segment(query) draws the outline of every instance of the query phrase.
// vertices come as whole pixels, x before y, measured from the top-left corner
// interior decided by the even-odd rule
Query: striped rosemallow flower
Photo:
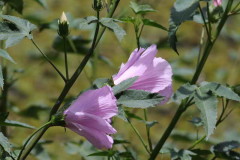
[[[116,133],[116,130],[112,127],[110,123],[110,119],[117,114],[118,110],[117,105],[117,101],[113,93],[112,88],[108,86],[101,87],[102,88],[94,90],[89,90],[80,95],[64,112],[65,120],[66,127],[70,129],[80,135],[83,136],[98,149],[107,149],[112,148],[113,139],[110,135]]]
[[[216,7],[221,5],[222,4],[222,0],[215,0],[213,1],[214,5],[215,7],[216,5]]]
[[[153,93],[158,93],[166,98],[160,103],[162,104],[166,103],[168,101],[172,94],[172,69],[169,63],[165,60],[159,57],[155,57],[158,51],[156,45],[152,45],[146,49],[142,48],[138,49],[135,49],[131,54],[126,64],[122,64],[120,68],[119,72],[112,77],[115,85],[116,85],[127,79],[132,78],[137,76],[138,77],[136,81],[127,89],[144,90]]]

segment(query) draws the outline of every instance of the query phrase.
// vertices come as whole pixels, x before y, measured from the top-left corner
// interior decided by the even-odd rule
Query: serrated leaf
[[[236,160],[240,159],[240,153],[233,150],[234,149],[240,148],[240,143],[237,141],[225,141],[227,142],[222,142],[211,147],[211,151],[215,154],[217,158],[223,158],[229,160]]]
[[[20,122],[11,120],[5,120],[4,122],[0,122],[0,126],[8,126],[21,127],[30,129],[34,129],[36,128],[32,126],[25,123]]]
[[[185,83],[187,84],[182,85],[174,94],[172,98],[173,101],[177,103],[180,103],[182,100],[187,98],[193,95],[193,94],[197,88],[197,86],[195,85],[190,85],[189,83]]]
[[[174,3],[174,7],[171,10],[171,14],[169,22],[170,23],[169,28],[169,35],[168,33],[170,47],[177,53],[178,53],[177,47],[176,46],[177,40],[176,33],[178,29],[179,26],[185,21],[190,19],[193,15],[197,9],[199,4],[199,0],[178,0]]]
[[[121,83],[113,87],[112,87],[114,94],[115,95],[127,89],[136,81],[138,77],[132,77],[134,78],[130,78],[121,82]]]
[[[7,140],[7,136],[6,138],[2,133],[1,131],[0,134],[0,144],[4,150],[8,153],[11,153],[11,147],[12,149],[11,143],[10,145],[8,138]]]
[[[42,6],[42,7],[47,8],[47,4],[46,0],[35,0],[36,2]]]
[[[124,91],[118,100],[118,104],[120,104],[128,107],[135,108],[147,108],[152,107],[156,105],[160,104],[160,102],[165,98],[156,93],[152,93],[141,90],[128,90]]]
[[[211,91],[215,93],[217,95],[221,97],[223,97],[231,100],[240,101],[240,97],[230,88],[225,86],[218,83],[212,82],[202,82],[201,85],[200,89],[205,92]]]
[[[0,56],[12,62],[12,63],[16,63],[15,62],[12,58],[8,53],[6,50],[0,49]]]
[[[171,159],[174,160],[180,160],[178,159],[183,160],[191,160],[192,158],[191,156],[197,155],[195,153],[189,150],[180,149],[180,150],[173,148],[175,149],[170,149]]]
[[[121,41],[126,34],[125,30],[116,23],[117,22],[122,22],[116,19],[110,18],[101,18],[100,21],[101,24],[109,29],[113,31],[119,41]]]
[[[140,5],[136,3],[131,1],[130,4],[130,8],[132,8],[132,10],[133,10],[135,14],[144,14],[150,12],[156,12],[156,10],[154,10],[151,6],[147,4],[143,5]]]
[[[96,19],[98,18],[94,16],[90,16],[88,17],[77,19],[74,21],[75,25],[77,26],[78,23],[78,29],[82,30],[86,30],[91,29],[93,28],[95,21],[96,23],[98,19]]]
[[[156,22],[150,19],[142,19],[143,24],[149,26],[155,27],[161,29],[165,31],[168,31],[168,29],[160,24],[159,24]]]
[[[0,64],[0,84],[1,88],[3,88],[4,82],[3,74],[2,73],[2,68]]]
[[[37,28],[35,25],[24,19],[19,18],[14,16],[4,15],[0,15],[0,17],[4,19],[5,20],[10,21],[5,23],[12,23],[12,25],[15,25],[13,30],[8,26],[10,25],[5,24],[5,27],[3,31],[1,28],[0,33],[0,40],[6,40],[6,41],[5,47],[7,48],[16,44],[21,41],[24,37],[27,37],[28,39],[32,39],[33,37],[31,33],[33,30]],[[6,27],[7,25],[8,27],[8,28]]]
[[[217,105],[218,101],[216,96],[212,94],[208,94],[201,91],[202,90],[197,90],[194,95],[194,100],[197,107],[200,111],[201,118],[203,122],[204,128],[207,136],[206,139],[210,138],[209,137],[213,132],[215,128],[217,120]]]

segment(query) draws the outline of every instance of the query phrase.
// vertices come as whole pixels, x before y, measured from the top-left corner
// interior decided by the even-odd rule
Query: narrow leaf
[[[32,129],[34,129],[36,128],[32,126],[25,123],[20,122],[11,120],[5,120],[4,122],[0,122],[0,126],[9,126],[20,127]]]
[[[16,63],[15,62],[12,58],[8,53],[6,50],[0,49],[0,56],[12,62],[12,63]]]
[[[1,131],[0,134],[0,144],[4,150],[8,153],[12,152],[11,151],[12,146],[11,145],[9,142],[10,141],[6,138],[8,137],[5,137],[2,133]]]
[[[211,91],[215,93],[217,95],[221,97],[224,97],[231,100],[240,101],[240,97],[230,88],[225,86],[218,83],[212,82],[202,82],[201,85],[200,89],[206,92]]]
[[[142,19],[143,24],[149,26],[155,27],[161,29],[165,31],[168,31],[168,29],[160,24],[159,24],[156,22],[150,19]]]
[[[217,98],[213,94],[209,94],[205,93],[200,90],[198,90],[194,95],[194,97],[195,103],[197,107],[200,111],[201,118],[203,122],[204,128],[207,136],[206,139],[208,139],[211,134],[212,134],[215,128],[217,120],[217,102],[218,104]]]
[[[35,0],[36,2],[42,6],[42,7],[47,8],[47,4],[46,0]]]

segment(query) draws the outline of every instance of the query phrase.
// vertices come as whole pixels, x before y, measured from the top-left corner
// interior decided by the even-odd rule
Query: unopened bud
[[[59,36],[63,37],[63,38],[68,36],[69,34],[69,23],[66,16],[64,12],[63,12],[59,20],[58,21],[58,32]]]
[[[103,1],[101,0],[94,0],[93,5],[92,4],[93,9],[97,11],[101,11],[105,6]]]

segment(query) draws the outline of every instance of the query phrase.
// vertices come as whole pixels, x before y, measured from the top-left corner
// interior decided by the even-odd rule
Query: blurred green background
[[[18,64],[9,64],[10,71],[16,69],[24,71],[13,75],[18,78],[16,83],[11,87],[9,95],[10,105],[10,115],[9,119],[21,121],[37,127],[41,126],[48,118],[49,109],[55,102],[64,85],[62,80],[46,61],[42,58],[40,54],[28,39],[7,50]],[[162,57],[169,61],[174,69],[174,74],[178,77],[183,77],[190,80],[194,72],[202,29],[202,25],[191,22],[186,22],[180,28],[178,32],[178,48],[181,56],[176,55],[173,50],[168,47],[167,42],[167,32],[156,28],[146,26],[143,31],[142,37],[142,41],[150,44],[155,43],[159,43],[159,49],[158,56]],[[235,16],[230,18],[219,39],[214,47],[201,76],[199,81],[214,81],[232,86],[240,83],[240,72],[239,68],[240,56],[239,51],[240,35],[239,16]],[[97,70],[94,76],[95,78],[104,77],[109,78],[117,72],[121,63],[126,62],[132,50],[136,48],[136,42],[134,32],[133,25],[128,23],[122,23],[121,26],[125,29],[127,34],[120,43],[111,31],[106,31],[102,39],[97,48],[96,52],[108,59],[112,63],[107,63],[100,60],[97,63]],[[59,18],[62,12],[70,13],[73,17],[80,18],[96,14],[92,8],[92,1],[86,0],[50,0],[46,1],[49,8],[45,9],[35,2],[29,0],[25,0],[24,4],[23,17],[36,24],[48,23]],[[76,142],[85,139],[70,131],[60,127],[54,127],[49,129],[42,139],[55,142],[43,145],[53,160],[80,159],[81,155],[89,152],[74,150],[73,144],[68,144],[68,148],[63,145],[71,141]],[[184,115],[179,122],[176,129],[176,135],[169,139],[167,145],[172,146],[186,148],[196,139],[196,128],[187,121],[199,115],[196,108],[191,107]],[[215,134],[209,139],[210,143],[219,142],[226,140],[240,140],[240,129],[238,124],[240,112],[239,107],[239,103],[231,102],[231,107],[235,109],[229,118],[215,130]],[[149,121],[157,120],[159,123],[152,128],[151,133],[154,145],[158,141],[163,131],[165,130],[177,108],[177,104],[169,103],[169,104],[149,109]],[[64,60],[63,53],[55,51],[52,46],[53,41],[57,35],[56,30],[50,29],[46,29],[42,31],[33,31],[35,41],[39,46],[51,59],[64,74]],[[132,147],[140,159],[147,159],[147,154],[128,123],[114,117],[114,126],[119,133],[114,137],[123,138],[130,141]],[[171,8],[174,2],[173,0],[139,0],[138,2],[143,4],[146,3],[150,4],[157,12],[150,13],[146,16],[167,27]],[[74,97],[91,85],[92,66],[89,62],[84,71],[80,76],[67,97]],[[20,128],[9,127],[8,132],[10,140],[17,146],[23,143],[24,139],[33,132],[33,130]],[[135,16],[129,6],[129,0],[122,0],[116,11],[114,17],[129,16],[127,15]],[[68,54],[70,74],[74,72],[76,68],[83,58],[81,54]],[[87,31],[71,30],[71,35],[80,35],[85,39],[91,39],[93,35],[92,31]],[[145,127],[143,123],[133,120],[133,124],[137,127],[146,139]],[[38,118],[33,118],[36,110],[26,110],[31,106],[40,106],[43,108],[38,113]],[[173,84],[175,90],[183,83],[178,79],[174,79]],[[143,117],[143,110],[133,110],[138,115]],[[199,131],[200,136],[204,134],[203,130],[200,126]],[[102,17],[106,16],[105,10],[100,13]],[[184,138],[183,137],[193,137],[192,141]],[[163,155],[160,159],[170,159]],[[14,10],[11,14],[19,16]],[[27,159],[37,159],[32,156]]]

